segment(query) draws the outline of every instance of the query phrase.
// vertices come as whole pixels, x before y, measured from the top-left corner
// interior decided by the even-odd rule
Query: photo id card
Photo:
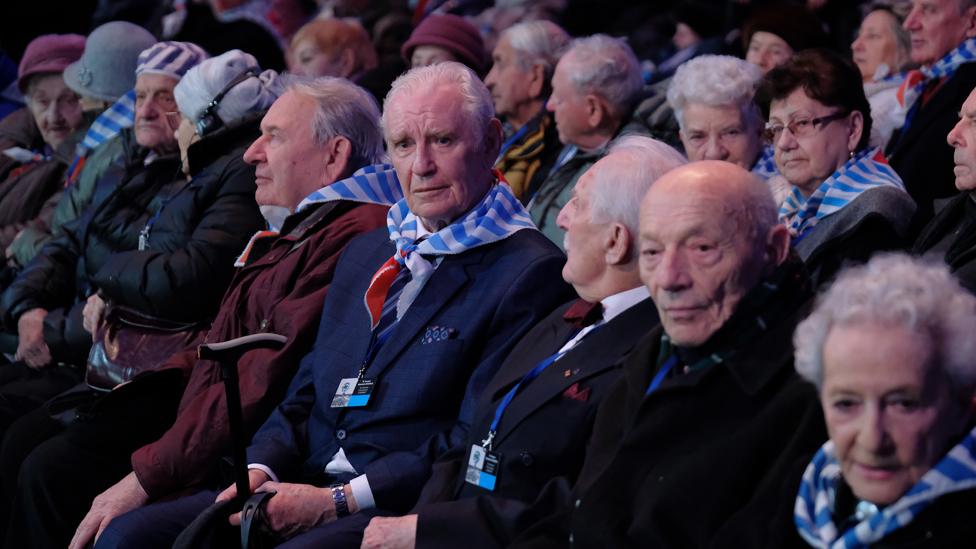
[[[331,408],[363,407],[367,405],[375,385],[375,381],[371,379],[345,378],[340,380],[338,388],[331,404]]]
[[[469,483],[480,487],[490,491],[494,490],[497,478],[500,461],[500,455],[490,451],[476,444],[471,447],[465,479]]]

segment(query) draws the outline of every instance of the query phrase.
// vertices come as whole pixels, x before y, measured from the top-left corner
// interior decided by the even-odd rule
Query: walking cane
[[[198,348],[198,358],[215,361],[220,365],[222,377],[224,381],[228,417],[232,440],[232,454],[238,502],[244,503],[250,495],[250,489],[246,458],[246,446],[247,442],[244,431],[237,362],[243,354],[254,349],[280,349],[288,341],[287,337],[272,333],[257,333],[217,343],[201,344]]]

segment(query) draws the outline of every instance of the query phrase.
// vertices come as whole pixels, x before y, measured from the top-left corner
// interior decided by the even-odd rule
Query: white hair
[[[522,69],[527,71],[535,64],[541,64],[544,69],[544,78],[547,86],[552,77],[556,65],[562,53],[570,42],[570,38],[566,31],[553,22],[545,20],[519,23],[510,27],[501,33],[499,40],[507,39],[509,44],[516,53],[517,62]]]
[[[671,146],[649,137],[632,135],[622,137],[612,142],[608,154],[604,158],[618,158],[622,161],[612,163],[604,162],[600,164],[598,176],[594,178],[592,186],[591,220],[598,223],[619,222],[627,228],[632,237],[634,249],[636,249],[639,230],[639,212],[642,199],[653,183],[664,174],[673,169],[687,163],[685,157]]]
[[[667,100],[674,112],[680,128],[684,129],[683,111],[690,104],[700,104],[710,107],[735,106],[739,108],[746,122],[757,126],[762,118],[760,111],[753,98],[762,78],[761,69],[757,66],[738,58],[724,55],[702,55],[686,62],[678,68],[667,91]]]
[[[382,162],[385,158],[382,135],[380,128],[380,113],[374,97],[360,87],[342,78],[324,76],[313,79],[291,78],[287,85],[287,90],[309,98],[315,101],[316,107],[312,120],[312,131],[315,142],[321,146],[336,136],[346,137],[351,143],[350,166],[355,169],[367,165]]]
[[[576,91],[582,95],[593,94],[603,98],[608,102],[613,115],[618,118],[624,118],[639,100],[643,84],[643,80],[639,63],[633,51],[623,40],[603,34],[598,34],[587,37],[575,39],[561,61],[571,64],[570,78]]]
[[[394,100],[403,95],[411,95],[421,90],[426,91],[445,84],[455,84],[463,102],[463,111],[468,115],[474,134],[480,138],[484,135],[490,122],[494,117],[494,109],[492,97],[486,86],[471,69],[460,63],[451,61],[423,67],[413,68],[400,76],[392,83],[391,88],[385,98],[382,119],[382,126],[385,132],[389,129],[388,113]]]
[[[904,254],[880,254],[866,264],[845,270],[819,299],[815,310],[799,324],[794,335],[796,369],[799,374],[819,387],[823,384],[823,346],[833,326],[844,327],[867,323],[878,323],[906,328],[930,338],[936,353],[935,363],[944,370],[954,391],[970,392],[976,383],[976,297],[964,290],[942,262],[913,258]]]

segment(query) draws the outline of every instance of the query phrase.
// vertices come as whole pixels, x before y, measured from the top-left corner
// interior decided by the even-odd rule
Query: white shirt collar
[[[645,286],[642,285],[604,298],[601,302],[603,309],[603,319],[601,324],[608,322],[631,307],[642,301],[650,296],[649,291]]]

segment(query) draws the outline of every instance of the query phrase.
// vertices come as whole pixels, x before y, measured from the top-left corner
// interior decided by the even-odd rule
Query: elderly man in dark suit
[[[811,292],[798,259],[790,253],[788,230],[776,221],[776,208],[767,186],[740,167],[721,161],[701,161],[673,170],[658,180],[643,199],[640,224],[640,275],[655,302],[662,323],[628,355],[620,378],[599,407],[582,472],[561,510],[527,530],[524,545],[564,547],[569,540],[577,547],[664,547],[699,548],[784,547],[802,543],[792,524],[792,506],[805,463],[827,437],[816,393],[793,371],[792,331]],[[557,500],[565,485],[551,482],[544,497]]]
[[[904,124],[891,139],[885,151],[891,165],[903,179],[906,189],[919,206],[915,216],[916,230],[933,217],[933,200],[953,196],[956,192],[953,175],[952,148],[946,144],[945,138],[956,122],[958,113],[965,99],[976,84],[976,27],[976,0],[912,0],[912,9],[903,25],[911,37],[911,60],[921,65],[919,70],[909,72],[898,94],[905,117]]]
[[[439,459],[417,505],[409,515],[397,518],[375,517],[365,532],[363,548],[454,547],[503,546],[531,521],[530,504],[548,480],[559,475],[572,482],[579,472],[596,409],[619,374],[619,361],[657,322],[657,313],[638,275],[637,229],[640,198],[659,176],[687,161],[670,146],[646,137],[629,136],[617,142],[607,156],[595,163],[580,179],[556,221],[565,232],[567,257],[562,277],[574,286],[581,299],[563,306],[533,328],[512,351],[480,400],[466,441]],[[479,456],[498,461],[489,467],[479,463]]]
[[[383,127],[391,159],[406,196],[389,211],[388,227],[353,240],[340,260],[325,304],[319,333],[312,352],[304,358],[285,398],[255,435],[248,451],[251,489],[276,493],[267,503],[265,524],[290,546],[357,545],[368,519],[382,510],[405,511],[413,505],[434,459],[466,436],[474,402],[512,347],[528,329],[571,295],[558,276],[565,256],[537,231],[507,185],[499,183],[491,168],[501,143],[500,123],[493,116],[490,94],[474,73],[458,63],[445,63],[411,70],[396,81],[384,104]],[[166,543],[186,523],[214,501],[215,492],[202,492],[180,500],[150,506],[129,514],[124,524],[111,523],[97,546],[144,546]],[[233,486],[219,495],[218,501],[232,497],[236,492]]]

